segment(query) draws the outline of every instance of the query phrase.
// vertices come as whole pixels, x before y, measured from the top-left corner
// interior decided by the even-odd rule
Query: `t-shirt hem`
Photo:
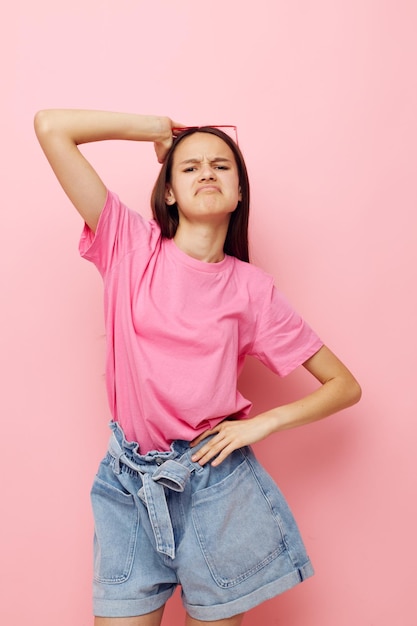
[[[276,373],[282,378],[288,375],[304,363],[318,352],[324,345],[323,341],[319,340],[313,344],[310,348],[302,353],[297,359],[290,363],[283,369]]]
[[[79,252],[82,258],[89,260],[91,259],[90,254],[94,248],[94,245],[102,228],[102,225],[106,218],[111,202],[111,195],[108,189],[107,190],[106,198],[98,221],[95,233],[85,222],[81,235],[79,243]]]

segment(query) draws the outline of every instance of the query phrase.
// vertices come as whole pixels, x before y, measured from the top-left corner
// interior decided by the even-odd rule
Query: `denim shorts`
[[[94,615],[105,617],[125,617],[142,615],[160,608],[174,592],[177,585],[181,585],[184,606],[191,617],[204,621],[224,619],[243,612],[292,587],[313,574],[313,569],[293,517],[278,487],[258,462],[249,446],[236,450],[216,468],[208,464],[202,467],[190,459],[194,451],[186,441],[175,441],[168,452],[153,451],[140,456],[137,443],[127,442],[119,425],[112,421],[109,448],[95,478],[91,493],[95,524],[94,551]]]

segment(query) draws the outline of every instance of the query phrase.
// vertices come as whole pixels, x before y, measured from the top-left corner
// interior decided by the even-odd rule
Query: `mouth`
[[[196,192],[196,194],[198,194],[202,192],[220,192],[220,188],[214,185],[205,185],[200,187],[199,187]]]

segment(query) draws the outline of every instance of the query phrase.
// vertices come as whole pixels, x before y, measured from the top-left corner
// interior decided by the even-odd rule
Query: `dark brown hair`
[[[238,202],[236,209],[232,211],[224,246],[224,253],[249,263],[248,236],[248,229],[250,194],[248,175],[243,156],[238,146],[226,133],[214,127],[204,126],[197,128],[193,128],[183,131],[174,141],[165,159],[153,189],[151,199],[151,204],[153,215],[160,227],[162,236],[166,238],[174,238],[179,222],[179,217],[176,204],[167,205],[165,201],[166,189],[166,184],[171,182],[171,175],[174,153],[176,148],[183,139],[197,132],[212,134],[217,136],[229,146],[234,155],[238,171],[240,189],[242,200]]]

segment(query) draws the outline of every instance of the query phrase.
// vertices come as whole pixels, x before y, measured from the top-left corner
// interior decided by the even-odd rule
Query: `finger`
[[[197,437],[191,441],[190,442],[190,447],[194,447],[197,445],[212,433],[211,431],[205,431]]]
[[[158,163],[162,164],[164,160],[164,155],[163,150],[162,152],[159,144],[154,143],[154,148]]]
[[[197,445],[206,438],[219,432],[220,429],[218,424],[218,426],[214,427],[213,429],[207,430],[202,433],[190,442],[190,447],[194,447]]]
[[[155,146],[155,150],[158,162],[161,164],[165,163],[164,162],[170,147],[160,143],[158,144],[155,143],[154,146]]]
[[[176,122],[172,122],[172,133],[174,137],[176,137],[189,127],[188,126],[184,124]]]
[[[212,462],[211,465],[214,467],[219,466],[231,453],[237,449],[238,448],[234,445],[230,444],[230,445],[224,448]]]
[[[193,457],[193,461],[198,463],[199,465],[203,467],[204,466],[215,458],[217,454],[215,451],[211,450],[204,455],[195,460]]]
[[[232,441],[230,444],[224,445],[220,448],[213,449],[209,451],[198,461],[200,465],[204,466],[211,461],[211,466],[215,467],[221,464],[237,447]]]
[[[191,459],[193,462],[197,462],[203,465],[213,458],[214,455],[215,457],[216,452],[212,447],[208,446],[204,446],[197,451],[197,452],[192,455]]]
[[[180,135],[186,128],[187,127],[176,127],[172,129],[172,134],[174,139]]]
[[[192,462],[197,462],[201,465],[204,465],[210,461],[220,453],[226,445],[227,445],[223,435],[221,433],[212,439],[205,445],[196,452],[192,457]]]

